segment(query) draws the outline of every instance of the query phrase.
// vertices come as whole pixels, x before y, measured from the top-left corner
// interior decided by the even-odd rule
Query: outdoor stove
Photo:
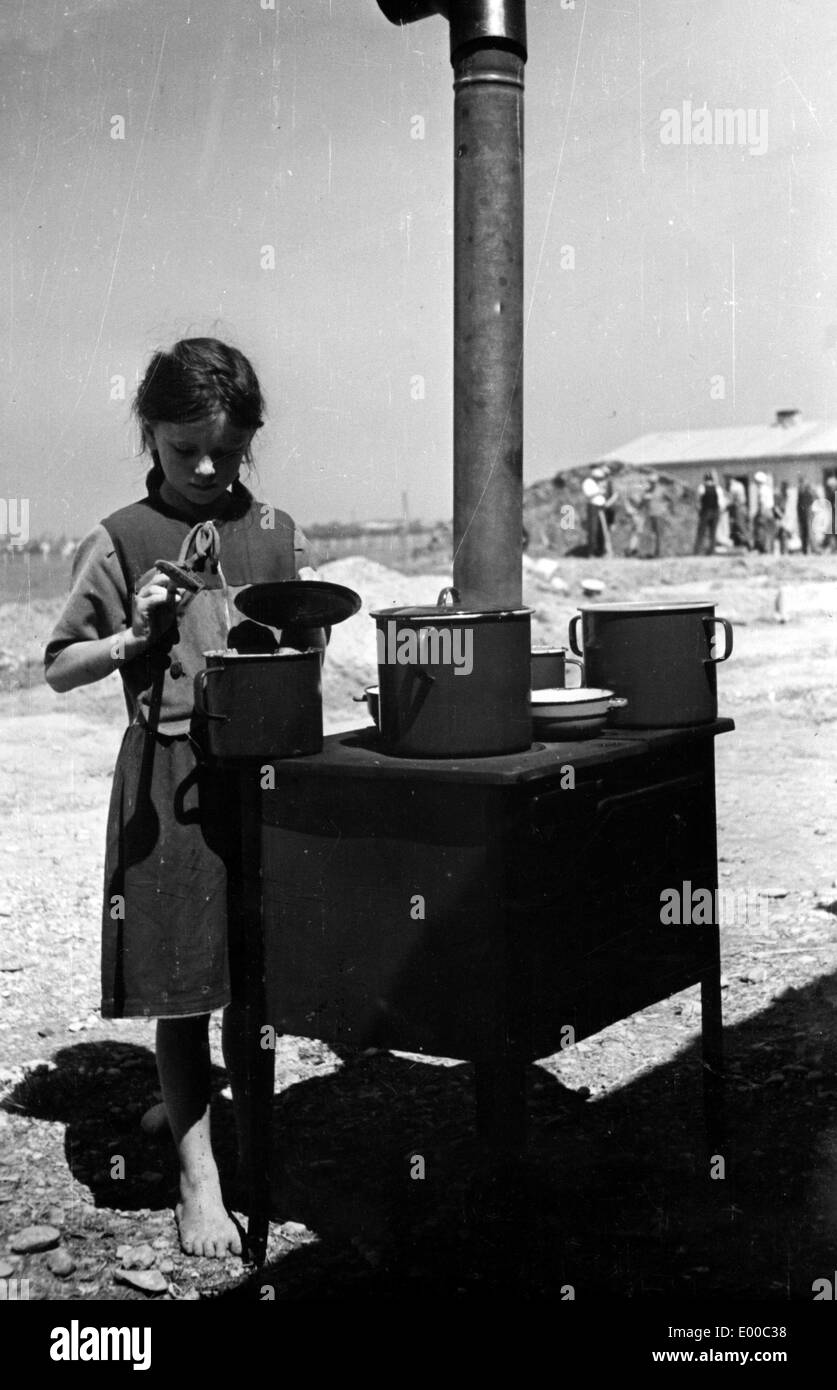
[[[526,1065],[693,984],[701,984],[706,1095],[710,1145],[720,1125],[721,1002],[718,926],[662,926],[659,895],[666,887],[717,890],[714,737],[734,727],[725,719],[690,728],[617,731],[576,743],[536,743],[521,753],[461,758],[418,758],[386,754],[371,727],[325,738],[322,753],[274,761],[275,787],[263,791],[257,771],[242,773],[245,848],[241,908],[246,927],[253,1147],[249,1244],[251,1257],[261,1264],[266,1251],[269,1112],[273,1093],[273,1053],[260,1046],[262,1026],[343,1046],[388,1048],[471,1060],[475,1064],[478,1124],[498,1147],[517,1147],[524,1139]],[[471,609],[486,613],[521,603],[522,467],[522,101],[526,45],[524,0],[378,0],[387,18],[401,23],[436,13],[449,19],[455,92],[454,583]]]

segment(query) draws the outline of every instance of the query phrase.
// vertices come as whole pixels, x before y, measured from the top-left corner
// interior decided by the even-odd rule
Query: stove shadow
[[[275,1220],[302,1223],[317,1239],[297,1245],[274,1226],[266,1269],[223,1297],[303,1297],[374,1298],[517,1296],[651,1298],[812,1299],[815,1280],[833,1277],[837,1213],[837,975],[800,990],[789,989],[765,1011],[726,1030],[728,1139],[713,1152],[705,1141],[699,1038],[677,1056],[618,1089],[590,1099],[559,1084],[543,1066],[528,1069],[530,1142],[523,1156],[500,1158],[478,1139],[471,1065],[439,1066],[384,1053],[351,1061],[337,1073],[295,1085],[274,1100]]]
[[[370,1299],[511,1296],[589,1299],[592,1295],[631,1299],[720,1297],[812,1300],[815,1280],[833,1279],[837,1221],[837,974],[800,990],[788,989],[770,1008],[726,1030],[728,1141],[715,1155],[705,1149],[699,1040],[621,1088],[589,1098],[560,1084],[545,1066],[528,1068],[529,1146],[522,1156],[500,1158],[477,1134],[472,1065],[436,1065],[388,1053],[346,1057],[340,1070],[292,1085],[273,1098],[274,1205],[272,1226],[267,1266],[218,1297]],[[3,1105],[13,1112],[64,1122],[67,1167],[91,1189],[96,1207],[126,1210],[170,1208],[176,1198],[176,1162],[169,1135],[149,1140],[138,1124],[158,1089],[152,1052],[120,1042],[82,1042],[55,1053],[55,1067],[27,1073]],[[224,1176],[236,1169],[231,1104],[218,1094],[227,1077],[214,1069],[213,1139]],[[114,1159],[122,1157],[124,1177],[115,1176]]]

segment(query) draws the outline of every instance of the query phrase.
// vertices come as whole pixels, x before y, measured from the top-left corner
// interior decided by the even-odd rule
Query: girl
[[[251,463],[251,440],[263,423],[264,400],[254,370],[242,353],[214,339],[190,339],[153,355],[133,407],[152,466],[146,477],[147,496],[107,517],[83,539],[74,558],[72,591],[45,652],[46,680],[59,693],[102,678],[117,668],[121,674],[129,719],[117,759],[108,818],[103,916],[102,1016],[157,1016],[156,1057],[165,1110],[179,1156],[181,1200],[175,1211],[182,1245],[186,1253],[218,1257],[241,1250],[238,1229],[225,1208],[210,1138],[209,1014],[223,1007],[223,1051],[232,1086],[242,1156],[244,1060],[236,917],[239,833],[236,790],[228,775],[201,764],[192,699],[193,681],[206,651],[235,645],[231,600],[239,588],[256,581],[308,579],[306,541],[287,514],[258,503],[239,480],[241,465]],[[295,630],[282,633],[282,645],[295,650],[325,646],[323,631]],[[269,647],[277,646],[272,629],[261,629]]]

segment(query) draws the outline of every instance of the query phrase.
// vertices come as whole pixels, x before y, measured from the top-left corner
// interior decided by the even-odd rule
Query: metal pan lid
[[[582,604],[578,605],[580,612],[610,613],[628,615],[651,615],[659,613],[676,613],[695,612],[716,607],[716,600],[707,598],[691,600],[655,602],[627,602]]]
[[[434,605],[425,606],[398,606],[371,612],[370,616],[375,620],[392,619],[431,621],[437,623],[446,621],[459,623],[466,621],[470,623],[489,622],[521,617],[531,614],[533,610],[528,608],[473,611],[463,608]]]
[[[316,654],[319,658],[321,651],[317,648],[309,648],[305,651],[287,650],[283,651],[273,650],[253,652],[242,652],[232,648],[204,651],[203,655],[206,662],[222,661],[231,664],[259,663],[281,661],[293,661],[304,656],[309,662],[312,655]]]
[[[247,618],[278,629],[296,625],[309,628],[333,626],[352,616],[360,610],[362,603],[360,595],[347,587],[326,581],[293,580],[260,583],[246,586],[234,598],[235,605]]]
[[[439,592],[436,605],[400,606],[371,612],[373,619],[420,621],[430,620],[436,623],[446,620],[459,623],[465,621],[470,623],[491,622],[520,617],[524,617],[533,611],[529,608],[486,610],[473,611],[461,607],[459,591],[455,586],[446,586]]]

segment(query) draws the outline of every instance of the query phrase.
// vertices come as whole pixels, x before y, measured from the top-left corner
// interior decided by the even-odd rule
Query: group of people
[[[782,481],[777,490],[767,473],[759,469],[753,476],[754,488],[751,507],[746,486],[740,478],[728,477],[724,488],[715,473],[707,472],[698,490],[697,501],[698,514],[694,554],[714,554],[722,515],[727,513],[730,544],[735,548],[755,551],[764,554],[789,552],[793,536],[798,535],[800,552],[807,555],[818,548],[834,550],[836,538],[832,524],[820,542],[815,524],[815,511],[821,499],[809,480],[800,474],[794,495],[787,480]],[[833,515],[837,476],[829,475],[825,487],[826,508]]]
[[[822,537],[815,521],[816,510],[823,500],[810,482],[801,474],[794,492],[786,480],[776,490],[769,475],[760,469],[753,476],[752,495],[742,479],[729,475],[722,484],[716,472],[706,472],[697,492],[697,523],[694,545],[694,555],[713,555],[718,542],[722,518],[726,516],[730,547],[766,554],[788,552],[796,535],[803,555],[818,549],[837,549],[834,519],[837,514],[837,473],[826,478],[824,506],[826,516],[833,519]],[[586,501],[586,530],[587,554],[598,558],[614,554],[613,535],[618,508],[622,509],[629,523],[626,556],[639,556],[644,534],[649,536],[651,557],[658,558],[663,554],[666,522],[671,512],[657,473],[649,472],[644,488],[617,492],[608,465],[597,465],[581,485]]]
[[[658,558],[662,555],[665,520],[668,511],[665,497],[656,474],[650,473],[643,491],[632,496],[626,492],[618,496],[609,469],[604,464],[594,468],[581,487],[587,502],[586,512],[587,552],[590,556],[600,557],[613,555],[613,531],[617,508],[620,504],[631,524],[626,554],[638,557],[643,535],[647,528],[650,536],[652,557]]]

